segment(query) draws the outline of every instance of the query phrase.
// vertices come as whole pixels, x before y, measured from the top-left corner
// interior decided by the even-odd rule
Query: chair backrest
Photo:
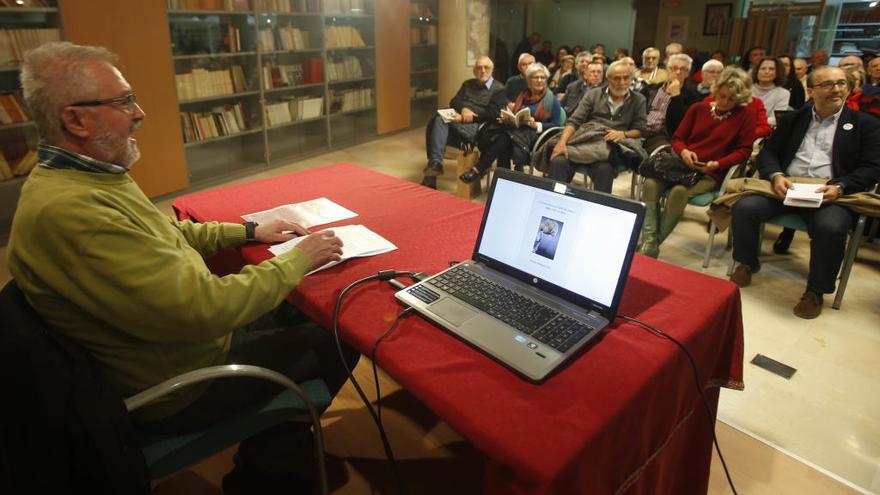
[[[90,355],[77,345],[50,329],[29,304],[14,280],[0,290],[0,374],[3,378],[6,401],[0,411],[0,493],[39,493],[150,494],[150,482],[144,459],[120,396],[100,379]]]

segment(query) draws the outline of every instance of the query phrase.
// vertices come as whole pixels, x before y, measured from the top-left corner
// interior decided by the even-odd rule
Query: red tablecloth
[[[380,346],[377,361],[397,381],[465,437],[486,456],[484,483],[485,493],[677,493],[706,493],[711,455],[710,423],[697,395],[692,372],[685,356],[669,341],[619,319],[577,359],[541,385],[530,384],[472,348],[419,317],[411,316]],[[239,215],[324,196],[360,215],[340,224],[361,223],[397,245],[399,250],[374,257],[349,260],[338,266],[307,277],[289,299],[322,325],[329,326],[337,294],[350,282],[383,269],[413,270],[434,273],[448,266],[448,261],[469,259],[483,212],[480,205],[350,164],[343,163],[182,197],[173,203],[180,218],[242,222]],[[696,359],[711,405],[717,406],[718,386],[742,388],[742,318],[738,288],[729,282],[636,255],[619,312],[650,323],[684,342]],[[401,310],[386,282],[376,282],[352,291],[343,308],[340,324],[343,339],[365,353]],[[247,262],[256,263],[271,256],[264,245],[245,246],[240,253]],[[226,272],[241,267],[235,257],[225,258]]]

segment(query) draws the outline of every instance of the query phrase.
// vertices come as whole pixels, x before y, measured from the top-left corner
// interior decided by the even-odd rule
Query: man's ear
[[[73,135],[80,138],[86,138],[89,136],[90,132],[83,120],[88,118],[82,110],[82,109],[71,107],[65,107],[61,113],[61,119],[63,128]]]

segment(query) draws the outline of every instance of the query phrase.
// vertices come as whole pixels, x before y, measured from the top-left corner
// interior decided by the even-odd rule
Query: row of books
[[[320,0],[256,0],[256,7],[259,11],[264,12],[293,13],[319,13],[321,10],[321,4]]]
[[[414,45],[417,44],[437,44],[438,31],[438,27],[434,25],[423,25],[419,26],[412,26],[410,29],[410,44]]]
[[[3,153],[0,153],[0,181],[11,179],[15,177],[27,175],[33,169],[37,162],[38,156],[36,150],[28,150],[25,154],[17,159],[10,162],[7,160]]]
[[[345,112],[374,106],[374,93],[372,88],[362,88],[349,90],[333,91],[330,92],[331,108],[333,112]]]
[[[248,129],[245,111],[240,102],[212,108],[210,112],[180,112],[180,118],[185,142],[192,142],[240,133]]]
[[[274,28],[268,28],[260,29],[258,35],[258,45],[262,51],[291,50],[304,50],[310,48],[310,41],[309,32],[294,27],[289,24],[287,25]]]
[[[4,29],[0,30],[0,64],[15,64],[20,63],[23,58],[25,52],[48,42],[56,41],[60,41],[60,30],[55,28],[41,28],[39,29]]]
[[[880,9],[873,8],[865,9],[859,9],[845,8],[841,12],[839,22],[840,24],[863,23],[880,23]]]
[[[436,89],[428,88],[424,88],[410,87],[410,94],[411,98],[418,98],[435,96],[439,93]]]
[[[266,106],[266,110],[267,126],[271,127],[280,125],[291,122],[304,120],[321,117],[323,113],[323,107],[324,101],[323,97],[317,96],[303,96],[301,97],[292,97],[280,102],[271,103]]]
[[[330,48],[363,47],[366,45],[358,29],[352,26],[327,26],[324,31],[325,39],[325,47]]]
[[[24,122],[30,120],[26,108],[21,91],[16,92],[0,94],[0,124],[10,124]]]
[[[363,0],[323,0],[323,11],[329,13],[349,13],[362,14],[366,13],[364,2]]]
[[[364,74],[359,57],[353,56],[347,56],[337,60],[329,60],[326,67],[328,81],[334,81],[363,78]]]
[[[248,90],[242,66],[234,65],[226,69],[210,70],[194,68],[188,73],[176,74],[175,79],[179,100],[190,100],[230,94],[241,92]]]
[[[167,0],[167,8],[170,10],[203,10],[226,11],[236,11],[245,12],[249,10],[248,0]]]
[[[288,64],[265,63],[263,67],[263,83],[264,89],[273,89],[308,84],[314,84],[322,82],[321,68],[322,64],[320,58],[309,58],[302,63]]]

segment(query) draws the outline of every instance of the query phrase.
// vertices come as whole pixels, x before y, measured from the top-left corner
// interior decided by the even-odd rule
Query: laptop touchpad
[[[454,326],[460,325],[478,313],[449,298],[445,298],[427,307],[434,313],[446,320]]]

